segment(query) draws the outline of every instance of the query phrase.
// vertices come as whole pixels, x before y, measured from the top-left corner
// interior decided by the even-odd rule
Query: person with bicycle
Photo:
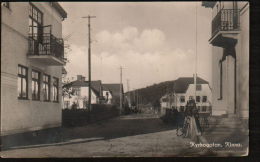
[[[190,120],[190,127],[189,127],[190,129],[189,134],[187,136],[193,137],[192,138],[196,136],[201,135],[201,129],[199,121],[199,116],[198,109],[197,109],[195,100],[191,97],[187,103],[186,108],[186,113]]]
[[[177,129],[177,134],[178,136],[183,135],[185,137],[189,137],[193,138],[197,136],[201,135],[201,128],[199,122],[199,116],[198,111],[196,107],[196,104],[194,99],[190,97],[186,105],[186,108],[184,112],[185,117],[183,127]]]

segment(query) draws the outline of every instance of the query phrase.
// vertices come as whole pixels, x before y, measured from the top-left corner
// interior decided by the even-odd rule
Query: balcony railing
[[[53,36],[53,35],[49,33],[45,33],[41,36],[29,34],[29,50],[28,54],[31,55],[48,55],[53,56],[57,58],[62,61],[65,61],[64,54],[64,44],[63,39],[59,39]]]
[[[213,36],[218,33],[216,32],[223,31],[235,31],[239,30],[240,23],[239,14],[239,10],[235,9],[221,9],[217,14],[213,20],[212,21],[212,36]]]

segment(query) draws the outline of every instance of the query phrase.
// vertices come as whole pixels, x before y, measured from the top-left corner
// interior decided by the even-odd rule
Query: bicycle
[[[199,122],[201,126],[201,131],[204,132],[206,128],[209,128],[209,119],[208,121],[209,114],[202,114],[204,115],[201,114],[199,118]]]
[[[189,131],[190,125],[190,119],[191,118],[187,117],[185,119],[182,127],[179,127],[179,125],[177,125],[177,129],[176,134],[178,136],[182,136],[182,135],[186,136],[188,129]]]

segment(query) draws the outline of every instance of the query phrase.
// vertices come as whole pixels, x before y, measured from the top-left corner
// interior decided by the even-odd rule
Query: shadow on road
[[[158,117],[151,117],[149,118],[140,116],[138,117],[134,116],[126,117],[116,118],[101,122],[84,126],[78,127],[73,127],[69,128],[63,127],[54,129],[44,132],[40,132],[36,134],[30,133],[13,136],[7,137],[2,138],[2,151],[6,150],[15,149],[31,148],[51,146],[59,146],[73,144],[83,143],[102,140],[107,140],[111,139],[124,137],[145,134],[152,133],[164,131],[175,129],[174,126],[167,124],[163,123]]]

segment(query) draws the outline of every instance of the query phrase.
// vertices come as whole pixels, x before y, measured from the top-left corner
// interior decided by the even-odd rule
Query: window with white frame
[[[43,13],[35,6],[31,3],[30,2],[29,11],[29,35],[31,35],[34,40],[42,39],[43,33]]]
[[[32,99],[35,100],[40,100],[40,72],[36,71],[37,70],[32,70]]]
[[[43,97],[44,101],[50,101],[50,76],[46,74],[44,74],[43,77]]]
[[[180,96],[180,102],[183,103],[185,102],[185,96]]]
[[[196,102],[200,102],[201,97],[200,96],[196,96]]]
[[[53,78],[53,91],[52,89],[53,95],[53,101],[58,102],[58,98],[59,100],[58,95],[58,87],[59,79],[54,77]]]
[[[18,65],[18,80],[17,84],[18,90],[18,98],[21,99],[28,99],[28,68],[24,66],[20,65]]]
[[[202,101],[203,102],[207,102],[207,96],[203,96]]]

